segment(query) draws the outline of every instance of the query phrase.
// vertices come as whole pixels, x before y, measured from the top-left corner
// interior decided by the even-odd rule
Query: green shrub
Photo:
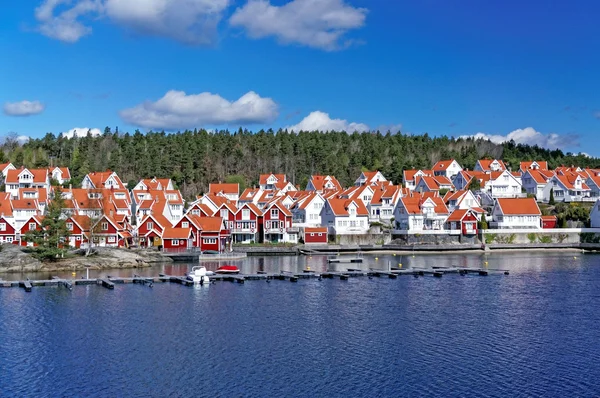
[[[537,235],[534,233],[529,233],[528,235],[527,233],[527,237],[530,242],[531,243],[535,243],[537,239]]]
[[[494,242],[497,238],[497,234],[485,234],[485,242],[486,244],[490,244]]]
[[[552,237],[548,235],[546,235],[538,237],[539,242],[545,244],[552,243]]]

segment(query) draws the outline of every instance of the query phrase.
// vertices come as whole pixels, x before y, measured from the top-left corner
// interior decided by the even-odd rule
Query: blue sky
[[[36,0],[12,2],[0,15],[0,105],[0,135],[11,132],[34,137],[81,128],[119,127],[120,131],[163,129],[171,131],[185,128],[246,127],[251,129],[287,127],[318,129],[401,129],[404,133],[463,136],[481,134],[499,142],[506,138],[600,156],[600,127],[600,26],[597,22],[600,3],[593,1],[561,2],[535,1],[424,0],[417,2],[376,0],[99,0]]]

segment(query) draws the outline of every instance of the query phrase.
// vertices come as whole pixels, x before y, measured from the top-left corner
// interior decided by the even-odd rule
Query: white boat
[[[210,284],[210,280],[208,276],[213,274],[213,273],[206,270],[206,267],[202,266],[194,266],[191,271],[187,274],[187,278],[191,280],[195,283],[204,284]]]

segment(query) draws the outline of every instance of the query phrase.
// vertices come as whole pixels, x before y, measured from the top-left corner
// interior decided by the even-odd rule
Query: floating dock
[[[386,277],[393,280],[400,276],[409,275],[416,277],[432,276],[438,278],[446,274],[458,274],[462,276],[472,274],[481,276],[496,275],[510,275],[508,270],[481,268],[452,267],[418,268],[401,269],[393,267],[387,270],[375,269],[364,270],[349,268],[345,271],[327,271],[319,273],[305,270],[299,273],[288,272],[274,273],[259,272],[255,274],[217,274],[209,276],[211,283],[222,282],[230,282],[242,284],[246,281],[252,281],[265,280],[269,282],[273,280],[296,282],[302,279],[315,279],[319,280],[339,278],[345,282],[351,278],[363,277],[376,278]],[[101,278],[79,279],[68,280],[55,277],[49,280],[0,281],[0,288],[21,287],[27,292],[31,292],[34,287],[53,286],[63,286],[71,291],[74,286],[85,285],[97,285],[113,291],[116,285],[123,284],[139,284],[151,287],[156,283],[174,283],[186,286],[192,286],[196,284],[185,276],[176,276],[159,274],[159,276],[151,277],[142,277],[138,275],[131,277],[113,277],[109,276]]]

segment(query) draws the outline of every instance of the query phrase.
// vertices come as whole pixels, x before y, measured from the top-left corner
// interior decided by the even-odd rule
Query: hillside
[[[5,139],[0,153],[1,161],[9,161],[29,167],[44,167],[50,164],[70,167],[75,186],[88,171],[110,169],[116,171],[125,182],[136,182],[143,177],[171,177],[187,198],[206,190],[209,183],[229,179],[249,186],[257,184],[259,173],[285,173],[292,182],[304,187],[310,174],[334,174],[344,186],[351,185],[363,169],[378,169],[396,184],[402,181],[402,170],[410,168],[429,168],[435,162],[443,158],[456,158],[464,168],[472,168],[478,159],[488,156],[501,159],[514,169],[518,168],[518,162],[522,160],[547,160],[551,169],[562,164],[595,167],[600,165],[599,159],[566,154],[559,150],[548,150],[536,146],[516,145],[511,142],[500,145],[488,141],[424,135],[329,132],[303,132],[295,134],[280,130],[276,133],[271,130],[254,133],[241,129],[235,132],[223,131],[210,133],[205,130],[186,131],[172,134],[157,132],[125,134],[112,131],[107,127],[103,136],[68,139],[49,133],[43,138],[31,140],[23,145],[19,144],[15,137]]]

